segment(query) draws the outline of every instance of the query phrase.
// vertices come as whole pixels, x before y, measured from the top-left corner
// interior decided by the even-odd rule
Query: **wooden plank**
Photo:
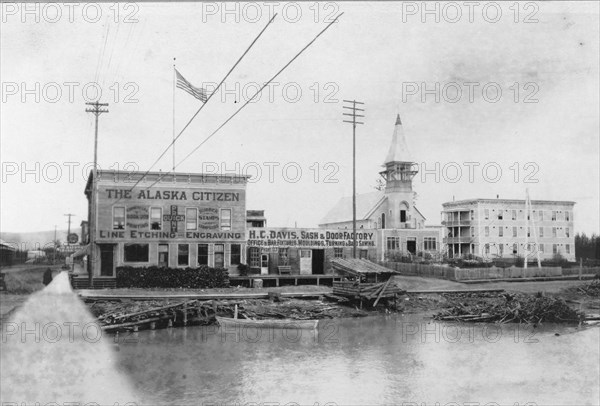
[[[389,284],[391,282],[392,278],[389,278],[388,280],[382,288],[380,293],[379,294],[379,295],[375,301],[373,305],[374,308],[378,303],[382,296],[382,295]]]

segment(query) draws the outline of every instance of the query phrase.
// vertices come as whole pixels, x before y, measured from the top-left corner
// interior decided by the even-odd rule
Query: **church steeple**
[[[414,162],[412,158],[412,155],[407,145],[401,120],[398,113],[396,120],[394,131],[391,144],[384,162],[383,166],[386,166],[391,163],[410,163]]]
[[[412,178],[416,175],[417,171],[414,167],[414,161],[407,144],[401,119],[399,114],[397,114],[392,140],[386,157],[383,165],[386,169],[379,174],[386,180],[386,190],[397,189],[408,190],[412,190]]]

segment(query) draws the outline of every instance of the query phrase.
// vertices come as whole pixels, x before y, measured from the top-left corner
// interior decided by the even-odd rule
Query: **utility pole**
[[[343,120],[343,122],[352,124],[353,130],[353,258],[356,258],[357,243],[356,234],[356,164],[356,128],[357,124],[363,124],[365,123],[356,121],[357,116],[358,117],[364,118],[364,115],[358,114],[356,112],[364,112],[365,110],[356,106],[365,104],[354,100],[343,100],[344,104],[348,102],[349,106],[343,106],[343,108],[351,110],[351,113],[343,113],[343,115],[352,117],[352,120]]]
[[[68,231],[67,238],[71,233],[70,229],[71,225],[71,217],[75,216],[74,214],[68,213],[63,215],[68,217]]]
[[[95,114],[95,128],[94,151],[94,160],[92,180],[91,200],[92,198],[91,211],[89,220],[90,230],[90,240],[89,244],[90,250],[90,257],[88,260],[88,271],[90,287],[93,287],[93,269],[96,260],[95,256],[96,252],[95,247],[96,222],[97,218],[96,214],[97,198],[96,184],[97,180],[97,157],[98,135],[98,119],[101,113],[108,113],[108,109],[102,108],[108,106],[108,103],[101,103],[97,102],[88,102],[85,104],[93,107],[89,108],[86,108],[86,112]]]

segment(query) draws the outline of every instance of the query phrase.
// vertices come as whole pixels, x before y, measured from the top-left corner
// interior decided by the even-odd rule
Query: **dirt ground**
[[[397,276],[394,281],[403,289],[410,291],[437,290],[504,289],[508,292],[516,292],[532,294],[538,292],[563,298],[571,306],[590,313],[600,313],[600,300],[596,297],[582,295],[577,291],[578,287],[588,284],[592,281],[563,280],[559,281],[529,282],[496,282],[481,284],[465,284],[439,279],[410,276]],[[23,304],[30,294],[21,285],[29,283],[35,285],[33,291],[43,288],[41,281],[44,268],[35,270],[31,269],[6,275],[9,292],[0,292],[0,320],[4,318],[12,309]],[[242,292],[255,293],[278,292],[303,292],[330,293],[332,288],[325,286],[303,285],[299,286],[286,286],[267,288],[249,288],[237,287],[218,289],[190,290],[178,290],[112,289],[102,290],[102,294],[112,295],[133,294],[138,294],[162,292],[177,293],[235,293]],[[421,294],[411,294],[404,298],[402,309],[407,312],[431,312],[444,306],[447,302],[443,295],[435,294]]]

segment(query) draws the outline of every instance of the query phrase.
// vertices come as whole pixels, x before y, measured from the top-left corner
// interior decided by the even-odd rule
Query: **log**
[[[140,320],[133,322],[118,324],[106,325],[101,327],[102,330],[111,330],[124,328],[129,327],[142,325],[143,324],[155,322],[165,318],[166,317],[156,317],[154,318]]]
[[[385,291],[385,290],[389,284],[391,282],[392,278],[389,278],[388,280],[382,288],[380,293],[373,305],[374,308],[378,303],[382,296],[382,295]]]

